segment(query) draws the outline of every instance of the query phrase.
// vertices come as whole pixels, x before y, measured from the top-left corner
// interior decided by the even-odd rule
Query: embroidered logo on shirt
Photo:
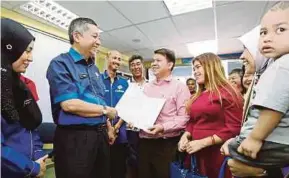
[[[28,105],[32,102],[32,99],[28,99],[24,101],[23,105],[24,107]]]
[[[118,85],[116,90],[115,91],[115,92],[124,93],[123,86],[122,85]]]

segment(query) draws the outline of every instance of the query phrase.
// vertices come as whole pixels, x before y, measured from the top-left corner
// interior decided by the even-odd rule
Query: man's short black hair
[[[133,62],[135,60],[140,59],[142,63],[143,61],[143,57],[140,55],[133,55],[129,58],[128,62],[130,67],[131,62]]]
[[[81,17],[79,18],[75,18],[77,19],[72,20],[69,26],[68,33],[71,46],[74,42],[73,35],[73,33],[77,31],[78,32],[82,34],[84,32],[88,30],[87,24],[89,24],[97,26],[97,25],[94,20],[93,20],[89,18],[85,18]]]
[[[192,82],[196,83],[196,80],[192,78],[188,78],[186,81],[186,83],[187,85],[189,81],[194,81]]]
[[[242,69],[238,68],[234,69],[229,73],[229,75],[237,73],[235,74],[238,74],[241,78],[243,75],[244,74]]]
[[[175,63],[176,59],[175,54],[172,50],[164,48],[160,48],[162,49],[158,49],[154,51],[154,54],[159,54],[164,56],[164,58],[165,56],[168,62],[172,62],[173,64],[172,69],[171,67],[171,71],[172,71],[175,65]]]

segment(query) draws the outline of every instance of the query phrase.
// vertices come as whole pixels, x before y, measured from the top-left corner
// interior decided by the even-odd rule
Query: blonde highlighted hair
[[[226,90],[232,97],[235,101],[241,101],[242,99],[241,93],[238,92],[230,83],[226,78],[224,69],[222,65],[221,60],[218,56],[212,53],[204,53],[194,58],[192,62],[193,65],[197,60],[200,63],[204,70],[204,84],[198,84],[199,86],[196,92],[190,99],[187,103],[187,104],[186,108],[188,113],[190,113],[191,106],[194,101],[199,97],[204,90],[205,90],[210,93],[210,98],[211,98],[213,94],[218,96],[221,104],[222,106],[222,96],[220,90]],[[241,107],[243,106],[239,106],[237,107]],[[239,103],[241,102],[236,102]]]

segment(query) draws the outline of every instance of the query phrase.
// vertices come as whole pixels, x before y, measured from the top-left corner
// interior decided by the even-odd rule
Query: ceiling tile
[[[84,1],[86,2],[80,1],[58,1],[59,4],[73,12],[79,16],[92,18],[100,27],[103,31],[106,31],[131,25],[131,23],[121,14],[113,7],[107,2],[103,1]]]
[[[235,53],[243,51],[243,45],[239,39],[235,38],[230,38],[232,39],[219,39],[218,42],[218,54],[222,54]]]
[[[145,36],[139,30],[139,29],[134,26],[129,26],[131,27],[128,27],[116,30],[110,31],[109,34],[115,37],[121,41],[135,49],[147,48],[152,46],[152,42]],[[137,39],[141,41],[139,42],[133,42],[134,39]]]
[[[132,50],[132,48],[126,44],[120,41],[116,38],[112,36],[106,32],[102,33],[101,34],[101,44],[102,46],[112,50],[117,50],[121,52],[130,51]]]
[[[7,8],[8,9],[12,9],[13,8],[13,4],[12,6],[8,1],[1,1],[1,7]]]
[[[179,58],[190,57],[192,56],[189,52],[187,48],[186,44],[173,44],[166,46],[157,47],[154,49],[165,48],[169,49],[173,51],[174,51],[176,57]]]
[[[138,25],[137,24],[138,27],[154,44],[156,46],[168,45],[172,43],[181,43],[182,41],[181,37],[178,33],[171,19],[169,18],[165,18],[167,19],[163,19]]]
[[[141,56],[145,59],[152,59],[153,53],[154,55],[154,50],[152,49],[143,49],[135,51],[137,52],[137,54],[143,55]]]
[[[217,7],[217,24],[218,38],[220,39],[227,38],[231,38],[238,37],[242,35],[259,24],[260,23],[260,19],[266,5],[266,1],[245,1],[243,2],[225,5],[223,6]]]
[[[111,4],[115,7],[123,14],[135,24],[149,21],[162,18],[170,16],[169,15],[167,8],[166,10],[165,4],[161,1],[112,1]]]
[[[213,8],[208,8],[210,9],[206,9],[192,12],[177,16],[172,17],[173,20],[178,30],[183,38],[185,43],[192,42],[207,40],[211,40],[215,39],[214,22],[214,17]]]
[[[221,6],[231,4],[241,2],[245,0],[239,1],[241,0],[237,1],[235,0],[221,1],[218,0],[213,2],[217,3],[216,4],[216,6]]]
[[[1,7],[3,7],[9,9],[15,9],[21,7],[19,6],[27,2],[27,0],[24,1],[1,1]]]

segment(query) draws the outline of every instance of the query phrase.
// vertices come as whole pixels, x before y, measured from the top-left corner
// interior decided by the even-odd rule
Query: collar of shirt
[[[82,55],[77,51],[73,48],[71,47],[69,51],[69,53],[72,57],[75,63],[80,61],[85,60],[83,55]],[[88,64],[94,64],[94,59],[93,58],[89,58],[88,62],[90,63]]]
[[[130,81],[132,83],[139,83],[135,81],[134,77],[132,77]],[[147,83],[148,81],[144,76],[142,81],[144,82],[142,83]]]
[[[156,78],[153,82],[155,85],[160,85],[164,82],[170,82],[173,78],[172,74],[171,76],[170,74],[169,76],[163,79],[158,81]]]
[[[110,79],[110,75],[109,77],[108,72],[106,69],[103,74],[105,80],[106,79]],[[119,75],[117,73],[115,79],[119,80],[117,79],[119,79]]]

